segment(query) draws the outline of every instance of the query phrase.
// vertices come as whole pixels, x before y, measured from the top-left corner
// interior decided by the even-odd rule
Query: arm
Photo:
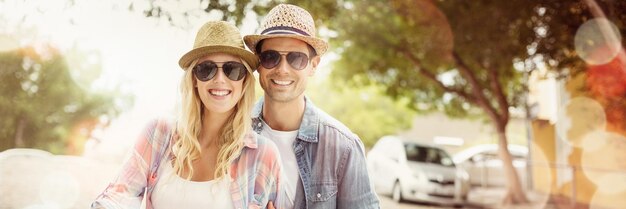
[[[92,204],[90,208],[139,208],[141,204],[147,184],[149,175],[149,166],[151,163],[154,146],[153,141],[155,137],[160,137],[162,132],[162,127],[159,126],[159,122],[156,121],[148,125],[148,126],[136,142],[133,148],[130,149],[129,155],[122,166],[119,174],[96,199]]]
[[[346,148],[345,158],[343,160],[343,174],[338,185],[337,208],[358,208],[362,209],[369,208],[380,208],[378,198],[370,182],[366,164],[364,148],[362,142],[358,137],[351,139]]]

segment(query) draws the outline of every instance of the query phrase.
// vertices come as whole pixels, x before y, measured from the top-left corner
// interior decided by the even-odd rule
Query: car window
[[[409,161],[438,164],[445,166],[454,166],[452,160],[446,152],[440,149],[425,147],[413,144],[405,144],[405,148],[407,160]]]

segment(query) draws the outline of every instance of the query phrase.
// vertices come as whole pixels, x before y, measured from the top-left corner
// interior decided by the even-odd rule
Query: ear
[[[319,55],[316,56],[312,58],[311,59],[311,66],[312,68],[310,72],[309,70],[309,76],[313,76],[315,74],[315,70],[316,71],[321,59]]]

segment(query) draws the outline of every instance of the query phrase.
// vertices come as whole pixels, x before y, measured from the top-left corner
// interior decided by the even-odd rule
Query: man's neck
[[[288,102],[282,102],[274,101],[270,99],[266,96],[264,102],[262,113],[263,114],[263,118],[269,127],[270,126],[273,130],[282,131],[290,131],[299,130],[305,108],[305,104],[304,95],[298,98]]]

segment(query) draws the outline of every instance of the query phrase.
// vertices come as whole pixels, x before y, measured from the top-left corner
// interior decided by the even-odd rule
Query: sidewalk
[[[502,208],[511,209],[558,209],[555,205],[549,202],[549,196],[530,191],[531,192],[527,192],[527,196],[531,203],[523,205],[519,205],[509,206],[502,205],[502,201],[506,192],[506,188],[492,188],[476,187],[471,190],[468,197],[468,201],[467,208],[481,208],[498,209]]]
[[[77,156],[53,155],[44,151],[32,149],[13,149],[8,151],[0,152],[0,209],[21,208],[61,208],[72,209],[87,208],[96,197],[116,175],[119,165],[105,163],[85,157]]]

